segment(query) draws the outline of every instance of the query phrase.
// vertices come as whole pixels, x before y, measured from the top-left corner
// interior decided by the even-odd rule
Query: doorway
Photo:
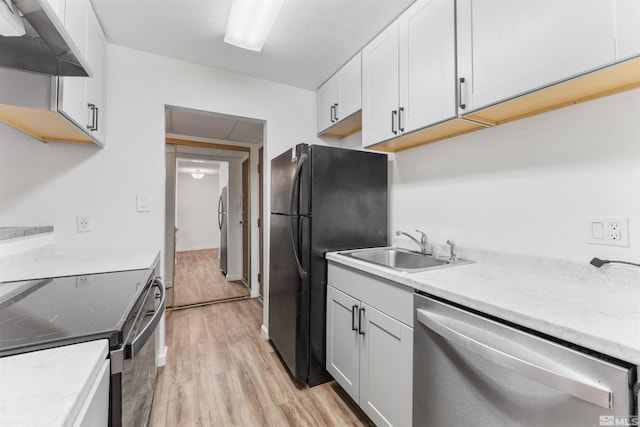
[[[229,161],[213,160],[193,155],[186,157],[182,154],[177,154],[176,200],[176,249],[174,283],[174,306],[181,307],[208,302],[241,298],[249,295],[248,281],[227,280],[227,256],[229,188],[234,189],[237,185],[229,180]]]
[[[166,161],[166,215],[165,280],[169,307],[182,308],[258,295],[258,282],[252,275],[252,257],[251,234],[258,232],[251,227],[251,184],[258,188],[258,175],[251,173],[261,147],[264,128],[262,121],[167,106]],[[225,139],[211,139],[204,135],[216,133],[222,127],[228,135]],[[249,141],[237,141],[227,138],[236,134]],[[223,236],[227,236],[226,266]],[[254,141],[247,137],[251,134],[258,135]],[[255,247],[255,255],[257,261],[260,249]],[[196,179],[192,173],[204,175]],[[223,222],[227,228],[226,234],[222,229]],[[197,135],[187,137],[186,131]],[[222,194],[226,186],[227,195]]]

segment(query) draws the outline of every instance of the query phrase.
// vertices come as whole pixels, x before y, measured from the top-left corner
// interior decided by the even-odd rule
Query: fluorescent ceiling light
[[[205,175],[198,170],[194,170],[196,171],[192,173],[191,174],[194,179],[198,179],[198,180],[203,178],[204,176]]]
[[[224,38],[225,42],[242,48],[254,51],[261,51],[267,37],[273,26],[284,0],[233,0],[233,2]]]

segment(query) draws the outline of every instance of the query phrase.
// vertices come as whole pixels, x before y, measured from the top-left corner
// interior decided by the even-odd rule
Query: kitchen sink
[[[466,264],[472,263],[472,261],[459,259],[452,263],[448,258],[431,254],[425,254],[400,248],[376,248],[342,252],[340,254],[400,271],[407,272],[414,272]]]

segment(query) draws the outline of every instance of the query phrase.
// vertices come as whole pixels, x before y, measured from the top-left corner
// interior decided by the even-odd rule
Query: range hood
[[[46,0],[13,0],[13,4],[21,12],[26,34],[19,37],[10,37],[0,36],[0,66],[51,75],[91,77],[88,64],[71,39],[60,20]]]

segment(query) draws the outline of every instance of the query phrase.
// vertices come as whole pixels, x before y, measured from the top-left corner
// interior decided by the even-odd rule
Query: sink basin
[[[470,261],[462,260],[458,260],[453,264],[446,258],[421,253],[399,248],[376,248],[372,249],[367,249],[345,252],[340,254],[368,262],[384,266],[395,270],[407,272],[425,271],[425,270],[470,263]]]

